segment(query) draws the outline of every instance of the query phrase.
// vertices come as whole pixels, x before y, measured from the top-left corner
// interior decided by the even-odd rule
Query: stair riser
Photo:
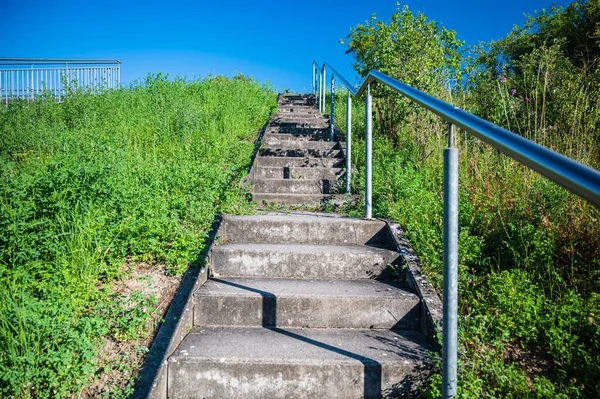
[[[264,157],[268,156],[277,157],[304,158],[304,157],[317,158],[343,158],[344,154],[342,150],[331,150],[309,149],[299,149],[261,148],[259,151],[259,156]]]
[[[216,247],[212,252],[212,263],[214,276],[260,276],[272,278],[320,278],[343,279],[374,278],[382,278],[390,276],[385,267],[389,264],[398,264],[400,260],[398,254],[391,255],[392,251],[380,256],[369,253],[361,254],[355,253],[337,254],[323,253],[297,253],[249,251],[223,251]]]
[[[345,196],[336,194],[284,194],[258,193],[252,193],[252,201],[260,205],[270,204],[273,205],[281,205],[300,206],[304,208],[309,208],[313,209],[318,208],[322,208],[327,205],[334,205],[339,206],[353,200],[353,199],[348,200]]]
[[[264,133],[269,134],[289,134],[305,136],[322,136],[323,138],[328,140],[330,135],[330,131],[328,127],[326,128],[317,128],[313,129],[309,128],[282,128],[277,126],[269,125]]]
[[[301,168],[320,167],[330,168],[334,167],[338,168],[344,166],[344,160],[339,158],[313,158],[291,157],[287,158],[283,157],[260,156],[255,159],[255,166],[260,167],[297,167]]]
[[[353,364],[330,365],[310,364],[268,364],[240,362],[236,363],[222,362],[170,362],[168,373],[168,398],[194,398],[220,398],[291,399],[327,398],[360,399],[382,398],[382,391],[390,390],[412,372],[413,366],[405,365]]]
[[[384,329],[418,329],[419,303],[417,298],[410,300],[383,298],[307,298],[244,296],[197,296],[194,311],[194,323],[198,326],[246,326],[331,328]]]
[[[301,194],[329,194],[334,191],[335,181],[324,180],[284,179],[279,180],[273,179],[259,179],[252,181],[252,192],[261,193]]]
[[[270,133],[266,133],[263,137],[264,142],[271,140],[276,140],[281,142],[290,141],[329,141],[329,132],[325,133],[311,134],[299,134],[301,133],[293,134],[274,132]]]
[[[282,121],[284,122],[273,121],[269,123],[269,126],[276,127],[283,129],[329,129],[329,122],[321,122],[317,120],[315,121],[306,121],[288,122]]]
[[[342,245],[371,245],[379,247],[385,247],[388,241],[387,231],[384,222],[378,221],[367,221],[339,218],[324,218],[320,220],[270,220],[262,218],[248,219],[241,217],[233,217],[225,216],[221,224],[220,237],[227,242],[268,243],[286,243]]]
[[[269,135],[263,138],[263,148],[274,148],[297,149],[327,150],[339,150],[343,148],[339,142],[320,141],[298,140],[281,140],[273,135]]]
[[[310,168],[270,167],[266,168],[262,167],[258,167],[253,169],[252,179],[318,179],[337,180],[343,176],[343,170],[340,168]]]

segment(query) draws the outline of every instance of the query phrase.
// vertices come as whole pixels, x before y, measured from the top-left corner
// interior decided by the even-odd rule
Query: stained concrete
[[[235,242],[258,243],[296,243],[342,245],[368,245],[382,247],[387,244],[386,226],[383,221],[346,218],[330,214],[305,214],[276,214],[254,215],[224,215],[222,223],[222,227],[220,231],[220,241],[227,243]]]
[[[344,173],[342,168],[333,168],[315,167],[311,168],[301,167],[255,167],[252,172],[252,178],[255,179],[259,178],[266,179],[321,179],[336,180],[340,178]]]
[[[426,359],[429,346],[417,333],[405,331],[399,333],[382,330],[286,329],[203,327],[195,327],[169,360],[169,398],[232,398],[236,397],[261,398],[380,398],[382,394],[407,377]]]
[[[366,279],[356,280],[326,279],[281,279],[225,277],[218,279],[211,279],[199,290],[195,293],[194,325],[219,326],[249,326],[335,328],[417,329],[419,325],[419,308],[420,302],[418,296],[395,284]]]
[[[388,264],[396,264],[399,260],[399,254],[393,251],[365,246],[350,246],[295,244],[270,244],[234,243],[216,246],[211,252],[212,271],[217,276],[258,276],[288,278],[343,278],[347,279],[366,278],[381,278]]]

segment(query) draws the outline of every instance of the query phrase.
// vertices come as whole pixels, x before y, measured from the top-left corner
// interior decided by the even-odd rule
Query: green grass
[[[458,146],[460,150],[459,241],[459,340],[462,346],[459,364],[459,397],[470,398],[492,397],[591,398],[600,396],[600,324],[597,319],[600,309],[600,211],[544,178],[530,171],[489,147],[459,133]],[[427,276],[441,295],[442,279],[442,152],[446,143],[443,124],[435,121],[419,126],[412,120],[402,126],[398,142],[394,143],[383,135],[378,125],[374,127],[373,158],[373,216],[394,219],[402,225],[419,256]],[[361,101],[354,108],[352,156],[356,170],[352,182],[353,192],[364,195],[364,109]],[[336,100],[336,120],[339,127],[345,126],[345,96],[341,93]],[[437,372],[424,393],[428,397],[440,397],[441,375]],[[418,145],[415,138],[417,130],[430,132],[423,145]],[[362,217],[362,200],[357,208],[345,209],[348,215]]]
[[[220,212],[247,212],[251,207],[239,185],[249,166],[257,133],[276,107],[275,92],[241,76],[231,79],[218,77],[190,82],[182,80],[169,81],[158,75],[126,89],[94,95],[73,91],[60,104],[47,97],[32,103],[17,101],[0,110],[0,397],[47,398],[76,396],[98,371],[97,352],[102,338],[110,336],[117,340],[133,340],[147,329],[148,312],[155,304],[152,297],[132,297],[126,302],[111,290],[111,282],[124,276],[123,263],[146,262],[165,269],[166,273],[180,275],[198,256],[215,216]]]

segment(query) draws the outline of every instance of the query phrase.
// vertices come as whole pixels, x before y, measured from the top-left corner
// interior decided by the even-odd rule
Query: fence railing
[[[24,58],[0,58],[0,99],[6,104],[13,99],[28,99],[32,100],[44,93],[49,93],[60,101],[65,94],[68,88],[79,88],[97,92],[120,88],[120,61],[112,59],[78,59]]]
[[[490,145],[496,149],[562,186],[600,208],[600,172],[576,162],[571,159],[425,93],[376,70],[371,70],[357,89],[327,63],[320,65],[313,61],[313,93],[317,99],[320,112],[325,112],[326,68],[332,72],[330,91],[332,136],[334,119],[335,81],[336,76],[348,90],[347,111],[346,154],[347,192],[350,192],[351,166],[351,97],[359,98],[365,94],[365,148],[365,218],[372,218],[372,97],[370,93],[370,83],[378,82],[387,86],[407,98],[441,117],[448,125],[448,145],[443,154],[443,263],[444,269],[443,276],[442,387],[443,398],[452,398],[456,395],[457,381],[457,340],[458,266],[458,150],[455,146],[455,136],[454,127],[457,126]]]

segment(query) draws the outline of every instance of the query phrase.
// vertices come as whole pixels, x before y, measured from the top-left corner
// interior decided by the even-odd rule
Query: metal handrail
[[[351,104],[350,95],[358,99],[366,93],[365,136],[365,217],[370,219],[372,211],[372,100],[370,92],[370,84],[374,82],[382,83],[439,116],[448,123],[448,146],[444,150],[443,219],[443,256],[444,274],[443,279],[442,398],[455,398],[457,387],[458,249],[458,150],[454,145],[455,136],[454,127],[458,126],[503,153],[592,203],[600,208],[600,173],[569,158],[430,95],[412,87],[376,70],[371,69],[357,90],[331,66],[326,62],[322,64],[318,82],[317,75],[313,75],[313,92],[318,95],[319,107],[322,111],[325,98],[325,72],[327,67],[332,71],[331,96],[331,110],[333,115],[334,103],[334,79],[336,75],[348,89],[347,124],[347,159],[346,168],[348,193],[350,188],[350,160]],[[313,62],[313,74],[318,69],[318,64]]]

